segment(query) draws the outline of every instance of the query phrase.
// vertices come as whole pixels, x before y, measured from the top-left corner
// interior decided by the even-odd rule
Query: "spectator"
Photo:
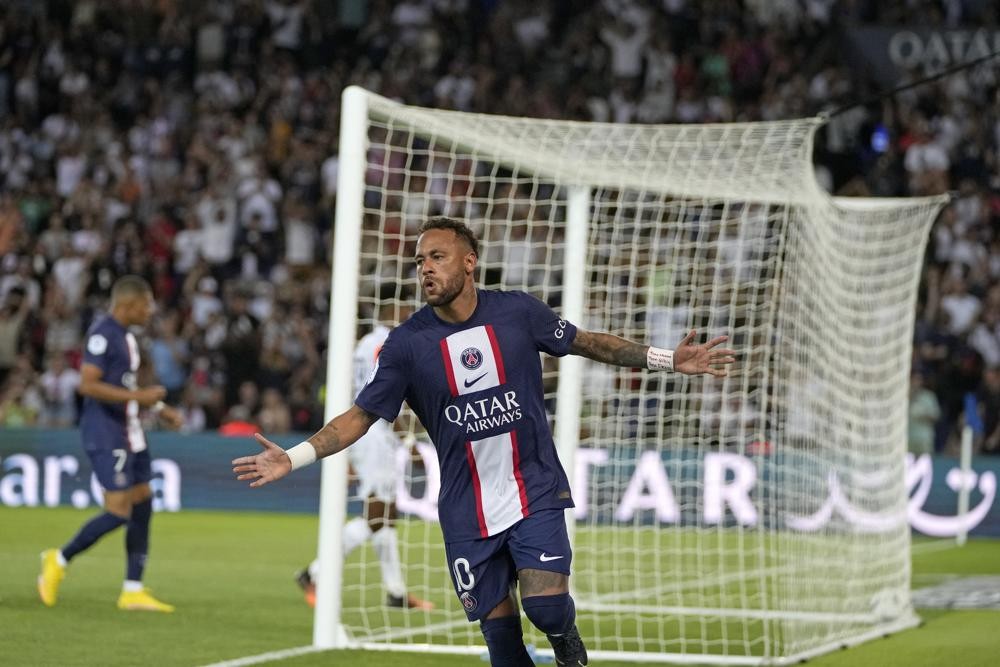
[[[941,410],[936,394],[924,385],[924,376],[922,372],[916,369],[911,373],[909,403],[908,450],[915,455],[930,454],[934,453],[935,425],[941,415]]]
[[[0,388],[0,428],[22,428],[36,425],[39,414],[42,410],[43,402],[39,393],[28,377],[21,375],[15,375],[8,378],[4,386]]]
[[[281,394],[274,388],[264,389],[262,397],[262,403],[261,408],[257,415],[256,422],[263,432],[286,433],[291,429],[291,415],[289,407],[283,399]]]
[[[316,419],[329,292],[330,221],[337,196],[339,93],[352,82],[406,103],[579,120],[666,122],[773,119],[813,114],[865,96],[865,70],[848,67],[834,41],[841,24],[925,21],[934,30],[984,18],[959,1],[905,14],[896,3],[838,3],[833,0],[720,2],[603,0],[600,4],[513,0],[505,3],[428,2],[371,3],[367,17],[349,29],[321,20],[322,8],[305,0],[225,0],[191,12],[163,13],[164,3],[127,0],[73,3],[72,11],[53,11],[58,2],[4,4],[0,43],[0,374],[7,375],[23,350],[39,372],[53,353],[74,359],[84,327],[118,274],[141,272],[154,284],[161,311],[180,320],[175,337],[188,345],[191,410],[213,428],[238,399],[238,387],[265,367],[270,385],[283,387],[297,425]],[[958,190],[960,196],[936,224],[923,282],[915,360],[941,404],[940,446],[954,434],[956,416],[950,393],[986,385],[984,370],[997,365],[1000,300],[1000,101],[996,69],[980,67],[902,92],[875,108],[857,107],[828,124],[817,139],[818,170],[831,190],[901,196]],[[514,189],[492,210],[483,204],[481,163],[431,164],[429,180],[417,179],[406,150],[382,145],[384,131],[373,127],[366,180],[401,197],[400,214],[365,221],[384,233],[365,256],[405,254],[406,227],[426,212],[504,219],[521,195]],[[535,256],[550,227],[520,212],[528,230],[499,228],[483,252],[487,282],[499,277],[504,252],[514,254],[508,271],[525,276],[555,257]],[[273,346],[256,330],[275,313],[297,313]],[[884,127],[884,151],[871,149],[874,126]],[[384,277],[397,277],[402,267],[384,261]]]
[[[978,393],[978,398],[984,425],[984,436],[981,451],[985,454],[1000,455],[1000,368],[993,367],[986,370],[983,377],[983,382]]]
[[[9,291],[0,311],[0,387],[4,384],[19,359],[23,329],[30,309],[30,305],[22,288],[16,287]]]
[[[56,352],[48,357],[46,370],[39,379],[43,404],[38,419],[38,425],[50,428],[69,428],[75,424],[77,416],[77,401],[76,390],[80,383],[80,375],[78,371],[67,366],[65,356]]]
[[[165,402],[175,404],[179,401],[187,380],[190,351],[187,341],[179,336],[179,317],[175,311],[169,311],[155,321],[156,334],[152,339],[150,346],[150,355],[155,375],[159,382],[167,391]]]

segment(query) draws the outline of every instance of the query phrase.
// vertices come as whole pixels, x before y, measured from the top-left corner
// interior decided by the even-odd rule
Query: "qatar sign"
[[[1000,536],[1000,504],[996,500],[1000,457],[974,457],[969,472],[963,473],[955,458],[910,455],[890,472],[868,472],[832,467],[800,450],[750,456],[734,452],[665,447],[657,451],[611,446],[578,449],[570,477],[577,521],[603,525],[634,524],[672,526],[733,526],[800,531],[836,530],[873,533],[897,529],[906,522],[917,532],[943,538],[963,533]],[[320,465],[298,470],[287,483],[268,485],[248,495],[245,485],[232,479],[230,461],[257,446],[250,440],[203,434],[191,436],[152,432],[148,438],[153,458],[154,503],[157,510],[199,509],[302,512],[318,511]],[[53,506],[98,507],[103,498],[74,431],[22,430],[0,431],[0,506]],[[416,442],[417,462],[402,447],[395,462],[400,473],[396,501],[402,512],[429,520],[437,520],[437,496],[442,483],[435,448],[427,442]],[[894,482],[905,485],[907,498],[896,497],[889,474],[902,476]],[[958,512],[958,493],[964,489],[969,493],[968,511]],[[352,484],[349,512],[360,511],[360,501]],[[285,446],[301,441],[301,434],[292,434]]]
[[[680,525],[707,525],[731,523],[751,528],[760,525],[762,478],[771,486],[781,486],[783,477],[778,465],[769,459],[725,452],[692,453],[665,461],[661,452],[645,451],[636,455],[628,479],[610,480],[601,470],[611,464],[611,450],[590,447],[576,452],[572,483],[577,521],[590,521],[593,513],[606,509],[596,522],[633,522],[643,512],[649,522]],[[874,533],[897,529],[904,522],[925,536],[946,537],[972,532],[991,516],[990,533],[1000,532],[1000,507],[996,506],[997,477],[1000,462],[982,458],[966,475],[953,461],[907,454],[903,473],[908,497],[905,505],[875,513],[850,499],[886,488],[886,473],[867,474],[827,472],[819,477],[821,484],[809,485],[808,498],[788,499],[781,489],[772,489],[769,495],[779,508],[778,519],[785,527],[802,532],[816,532],[835,522],[858,532]],[[426,474],[418,494],[402,473],[397,488],[397,504],[400,510],[432,521],[437,519],[436,500],[441,482],[435,448],[428,443],[416,443]],[[967,513],[957,514],[957,496],[964,486],[973,500]],[[591,489],[611,487],[613,496],[596,501],[591,496]],[[701,496],[692,503],[680,503],[677,498],[676,487],[682,488],[688,496]],[[401,451],[396,465],[408,466],[409,453]],[[610,467],[621,470],[621,461]],[[670,472],[681,473],[672,480]]]

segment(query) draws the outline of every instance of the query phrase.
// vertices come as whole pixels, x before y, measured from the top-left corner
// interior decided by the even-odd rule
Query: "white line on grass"
[[[911,545],[911,555],[921,555],[934,552],[952,549],[958,546],[954,540],[937,540],[935,541],[923,542]]]
[[[324,650],[326,650],[312,645],[276,651],[219,662],[203,666],[206,667],[242,667],[290,658]]]

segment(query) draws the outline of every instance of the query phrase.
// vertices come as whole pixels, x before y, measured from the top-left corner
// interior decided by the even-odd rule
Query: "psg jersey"
[[[102,370],[101,381],[115,386],[133,390],[137,388],[137,374],[140,364],[139,346],[134,335],[112,317],[105,316],[95,321],[88,331],[82,363],[96,366]],[[107,403],[86,396],[83,402],[80,424],[81,434],[85,449],[90,450],[123,448],[135,452],[146,450],[146,442],[139,418],[139,405],[135,400],[124,403]]]
[[[544,406],[540,352],[560,357],[568,353],[577,328],[559,317],[541,301],[523,292],[479,290],[477,306],[469,320],[455,324],[443,321],[427,305],[389,334],[367,384],[356,397],[357,406],[388,421],[394,420],[404,399],[418,416],[437,449],[442,474],[438,508],[445,541],[467,540],[497,534],[536,510],[573,507],[568,481],[559,461]]]

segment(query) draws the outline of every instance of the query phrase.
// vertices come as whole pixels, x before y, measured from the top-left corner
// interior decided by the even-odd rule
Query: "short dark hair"
[[[453,231],[454,234],[465,241],[476,256],[479,257],[479,252],[478,241],[470,228],[462,221],[444,216],[437,216],[427,219],[420,227],[417,233],[421,234],[433,229],[447,229]]]
[[[139,276],[133,275],[126,275],[117,279],[113,285],[111,291],[111,297],[113,302],[123,298],[129,298],[138,296],[142,296],[153,293],[151,287],[145,279]]]

